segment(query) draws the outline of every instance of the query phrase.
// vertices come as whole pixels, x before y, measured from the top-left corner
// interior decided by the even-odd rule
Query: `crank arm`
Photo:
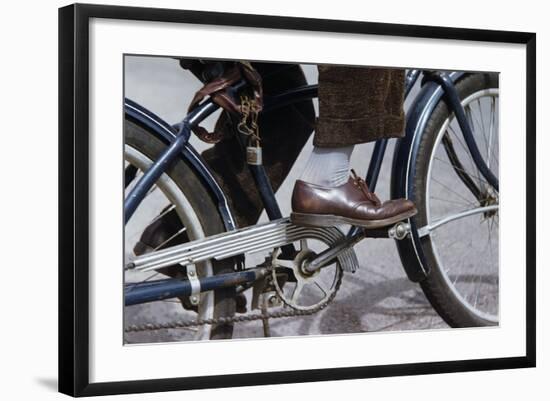
[[[311,260],[304,264],[303,269],[306,272],[311,274],[324,267],[330,264],[342,253],[351,248],[360,241],[365,238],[392,238],[398,240],[404,239],[410,232],[410,225],[404,222],[400,222],[392,226],[375,230],[369,230],[363,229],[357,231],[353,234],[345,237],[328,249],[321,253]]]
[[[319,254],[313,259],[305,264],[303,267],[304,272],[313,273],[325,266],[329,264],[343,252],[351,248],[365,237],[365,232],[362,230],[350,237],[346,237],[340,241],[336,244]]]

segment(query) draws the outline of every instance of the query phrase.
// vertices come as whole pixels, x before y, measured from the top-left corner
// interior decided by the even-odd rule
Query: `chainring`
[[[302,267],[305,262],[314,258],[317,254],[309,248],[306,240],[300,240],[300,249],[296,254],[293,260],[281,259],[281,251],[278,247],[272,254],[272,282],[278,297],[282,300],[284,304],[295,310],[306,311],[315,309],[333,299],[339,288],[343,273],[339,260],[338,261],[313,273],[306,272]],[[282,284],[277,279],[277,275],[281,269],[290,269],[296,281],[288,281]]]

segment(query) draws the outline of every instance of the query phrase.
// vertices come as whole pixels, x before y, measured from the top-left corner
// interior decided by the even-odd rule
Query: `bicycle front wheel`
[[[432,272],[421,284],[423,291],[434,308],[451,327],[471,327],[495,325],[499,322],[499,194],[485,179],[476,166],[466,144],[454,114],[443,98],[434,110],[423,133],[416,162],[413,166],[414,201],[419,212],[416,217],[424,253]],[[498,177],[499,165],[499,98],[498,75],[493,73],[467,75],[455,85],[473,131],[477,145],[491,171]]]

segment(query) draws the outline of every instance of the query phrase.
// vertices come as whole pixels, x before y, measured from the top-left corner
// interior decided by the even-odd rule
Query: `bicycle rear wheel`
[[[209,194],[191,168],[181,160],[177,160],[157,182],[149,192],[125,227],[125,264],[129,262],[137,255],[213,235],[224,231],[224,227],[216,207]],[[173,299],[125,308],[125,325],[161,322],[165,320],[177,320],[207,319],[233,316],[235,312],[235,288],[227,288],[201,294],[199,304],[194,306],[188,298]],[[138,124],[126,118],[125,125],[125,165],[126,195],[144,172],[167,146]],[[219,339],[232,338],[233,324],[199,325],[195,328],[174,330],[170,333],[127,334],[126,342],[173,341]],[[178,265],[151,273],[125,272],[126,291],[131,291],[131,284],[162,279],[164,275],[180,278],[186,278],[186,268]],[[197,275],[201,277],[234,271],[231,261],[213,262],[207,261],[196,265]]]
[[[498,252],[499,228],[499,194],[485,179],[478,170],[467,147],[455,117],[443,98],[432,113],[422,136],[416,162],[411,166],[413,170],[414,200],[419,212],[416,218],[421,238],[421,245],[431,270],[430,274],[420,285],[434,308],[451,327],[470,327],[496,325],[499,320],[499,257]],[[468,74],[455,85],[473,130],[476,142],[489,168],[498,177],[499,163],[498,74]]]

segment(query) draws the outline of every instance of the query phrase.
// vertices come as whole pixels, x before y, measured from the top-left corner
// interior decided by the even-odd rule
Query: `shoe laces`
[[[369,200],[373,202],[376,206],[380,206],[382,202],[380,200],[374,193],[370,191],[366,182],[366,181],[357,175],[354,169],[351,169],[351,172],[354,183],[354,185],[360,189]]]

